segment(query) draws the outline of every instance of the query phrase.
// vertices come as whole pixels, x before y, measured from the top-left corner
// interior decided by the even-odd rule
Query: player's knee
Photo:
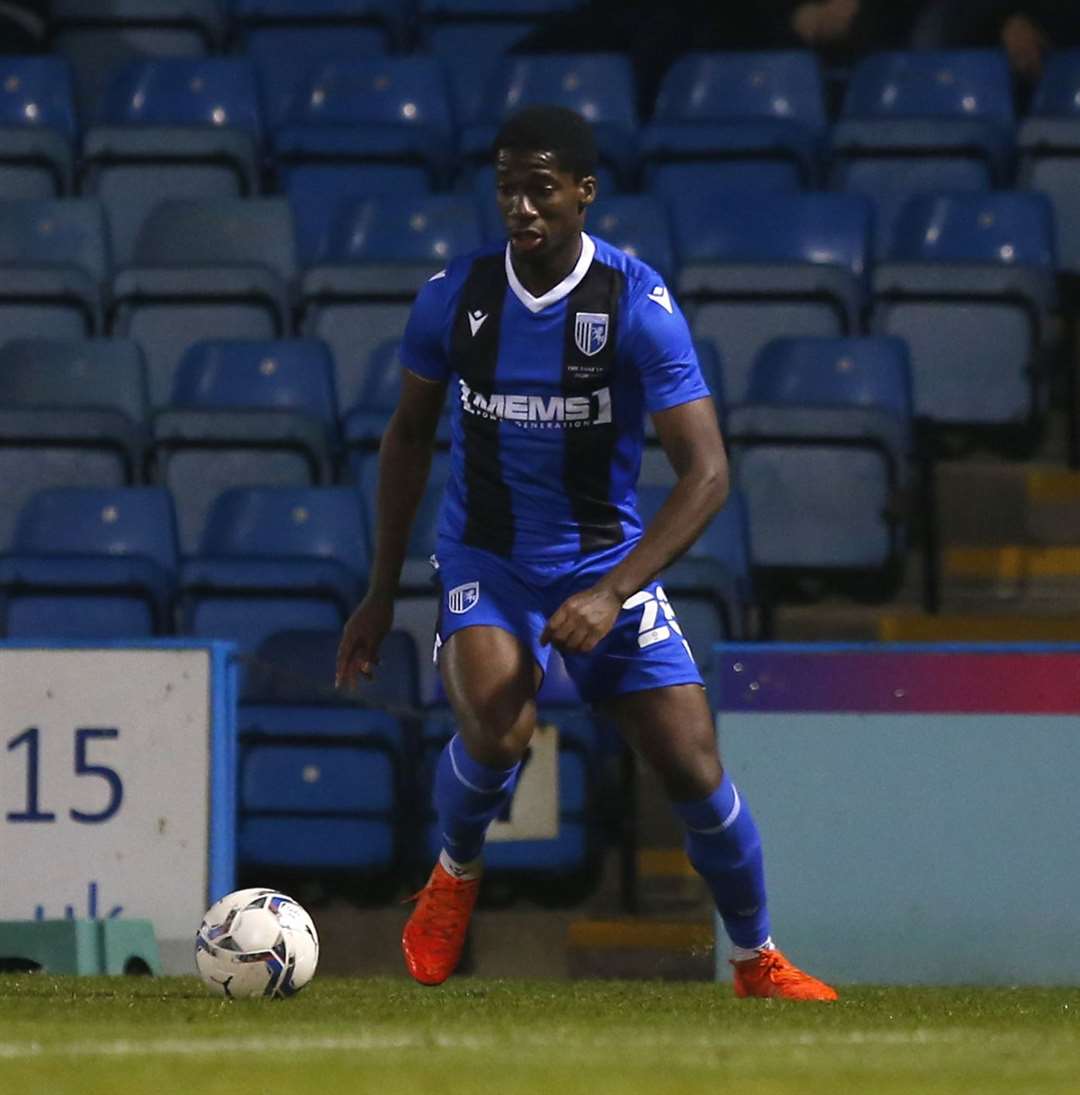
[[[501,770],[511,767],[522,759],[531,739],[535,723],[534,718],[522,717],[512,720],[501,719],[489,716],[485,718],[482,712],[472,712],[464,715],[459,712],[459,732],[470,755],[479,762]]]
[[[668,759],[664,770],[659,773],[670,798],[678,802],[689,802],[698,801],[711,795],[720,784],[723,774],[723,769],[714,747],[683,751]]]

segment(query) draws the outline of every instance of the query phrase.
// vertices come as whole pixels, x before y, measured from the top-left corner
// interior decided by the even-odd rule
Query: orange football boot
[[[743,998],[751,997],[817,1001],[835,1001],[839,997],[835,989],[794,966],[778,949],[763,950],[754,958],[742,961],[731,961],[734,971],[734,990],[736,997]]]
[[[423,985],[439,985],[452,974],[459,963],[471,915],[479,890],[479,879],[465,880],[455,878],[437,862],[424,888],[410,900],[416,900],[416,905],[405,926],[402,937],[402,947],[406,965],[413,978]]]

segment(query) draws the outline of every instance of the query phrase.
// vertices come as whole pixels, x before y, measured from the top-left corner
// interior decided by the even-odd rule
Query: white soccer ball
[[[195,939],[195,960],[200,977],[211,991],[230,998],[263,996],[283,998],[293,995],[310,982],[316,972],[319,950],[318,938],[313,922],[304,908],[292,898],[272,889],[250,888],[231,893],[220,899],[206,912]]]

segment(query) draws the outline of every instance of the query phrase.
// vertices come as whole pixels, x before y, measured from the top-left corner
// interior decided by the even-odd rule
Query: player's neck
[[[541,297],[563,281],[574,269],[581,255],[583,244],[582,236],[580,232],[575,237],[571,237],[564,246],[546,255],[531,258],[511,254],[511,263],[521,285],[534,297]]]

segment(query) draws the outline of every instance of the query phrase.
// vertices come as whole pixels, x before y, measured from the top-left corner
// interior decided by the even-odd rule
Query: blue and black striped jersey
[[[541,297],[534,297],[520,284],[504,247],[489,247],[458,258],[423,287],[414,305],[403,339],[401,359],[406,368],[426,379],[448,383],[452,400],[452,469],[440,516],[439,545],[465,544],[524,561],[558,564],[638,539],[643,528],[634,503],[643,442],[644,415],[708,396],[684,317],[655,270],[603,241],[584,234],[581,258],[566,279]]]

